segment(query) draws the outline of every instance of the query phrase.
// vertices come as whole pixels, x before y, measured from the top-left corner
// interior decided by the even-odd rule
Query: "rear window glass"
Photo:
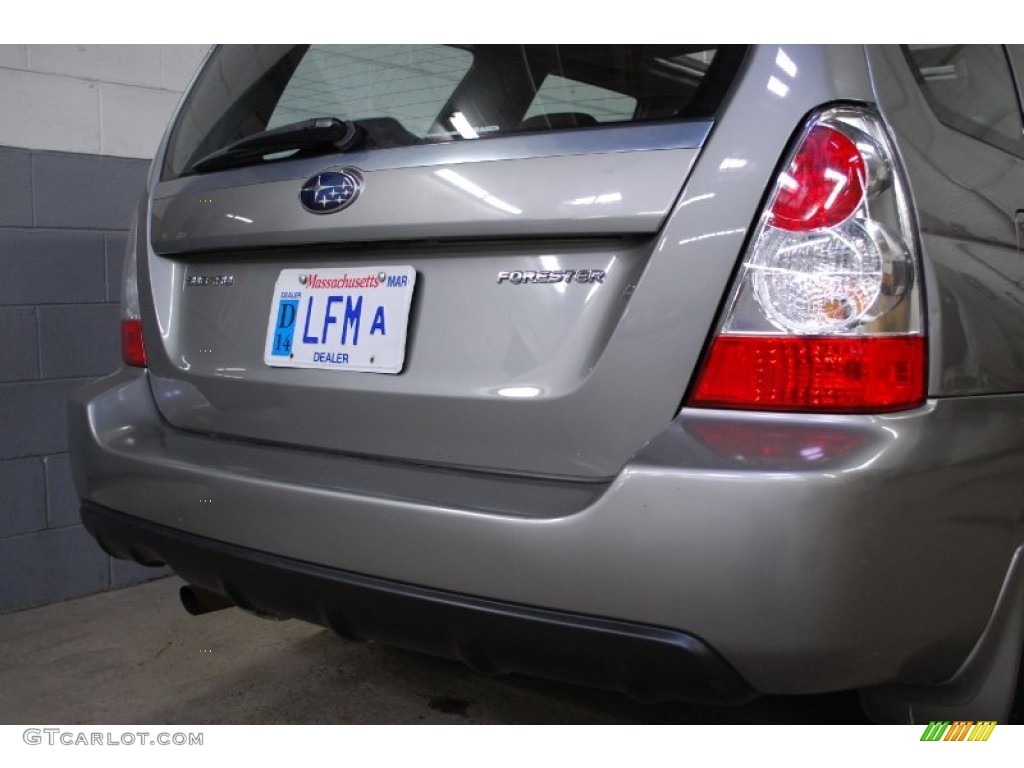
[[[314,117],[333,116],[349,120],[385,115],[393,118],[414,135],[425,136],[459,83],[472,65],[473,55],[465,50],[435,45],[383,46],[320,45],[310,47],[290,78],[272,114],[268,129]]]
[[[683,45],[530,45],[345,45],[267,46],[220,46],[207,63],[187,99],[171,135],[162,171],[165,179],[187,174],[194,163],[242,139],[313,118],[332,117],[360,126],[361,150],[482,139],[515,134],[589,128],[633,122],[681,120],[714,116],[742,61],[743,46]],[[260,162],[287,159],[287,152],[263,157]]]
[[[554,74],[549,74],[544,79],[523,119],[523,123],[543,121],[550,116],[567,113],[584,115],[595,123],[614,122],[633,119],[638,101],[631,96],[604,88],[576,81]]]
[[[1021,111],[1011,69],[1003,45],[908,45],[903,48],[932,110],[941,121],[955,129],[1010,152],[1021,154],[1022,130]]]

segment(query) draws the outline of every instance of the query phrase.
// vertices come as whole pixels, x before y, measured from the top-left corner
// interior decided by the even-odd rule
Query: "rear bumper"
[[[593,663],[606,682],[657,699],[666,689],[637,684],[655,664],[622,665],[620,652],[644,658],[654,632],[653,658],[675,670],[673,680],[724,680],[709,670],[710,646],[754,690],[764,693],[805,693],[891,683],[935,684],[955,673],[988,622],[1012,555],[1024,537],[1024,398],[1015,396],[935,401],[916,411],[882,417],[814,417],[686,411],[612,479],[602,483],[575,483],[426,468],[224,439],[176,430],[159,418],[144,371],[123,371],[77,392],[71,407],[71,445],[76,484],[83,502],[123,513],[115,535],[96,528],[97,536],[116,554],[144,558],[155,551],[185,577],[268,611],[298,616],[381,639],[488,664],[557,677],[573,647],[563,629],[537,643],[521,616],[535,611],[561,628],[567,615],[607,646],[603,625],[617,627],[608,660]],[[352,579],[378,596],[402,584],[400,614],[413,593],[435,608],[428,640],[404,640],[385,610],[359,608],[360,622],[326,606],[351,600]],[[167,554],[176,535],[204,550],[248,552],[243,559],[216,557],[192,574],[189,557]],[[303,595],[314,572],[343,587],[322,587],[325,603]],[[718,686],[705,681],[680,697],[714,697]],[[479,616],[516,615],[513,624],[479,624]],[[466,641],[450,628],[477,625]],[[150,530],[165,532],[160,547],[150,543]],[[270,567],[285,575],[279,587],[267,574]]]
[[[106,551],[117,557],[152,563],[166,563],[188,581],[230,597],[238,606],[275,615],[293,617],[326,626],[351,639],[368,639],[461,661],[484,674],[524,673],[567,682],[614,688],[641,700],[662,701],[684,698],[702,702],[733,703],[749,699],[754,693],[722,659],[697,638],[669,630],[495,602],[331,569],[205,539],[85,502],[81,510],[84,524]]]

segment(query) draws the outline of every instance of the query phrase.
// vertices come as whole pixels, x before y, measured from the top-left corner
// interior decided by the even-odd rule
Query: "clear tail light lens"
[[[795,148],[779,175],[751,240],[720,325],[687,404],[706,407],[829,412],[876,412],[917,407],[925,398],[926,352],[914,232],[905,182],[881,119],[866,108],[834,108],[814,116],[802,130]]]
[[[136,242],[137,238],[137,217],[133,222],[128,235],[123,271],[121,301],[121,341],[122,359],[125,364],[136,367],[147,367],[147,362],[142,327],[138,287]]]

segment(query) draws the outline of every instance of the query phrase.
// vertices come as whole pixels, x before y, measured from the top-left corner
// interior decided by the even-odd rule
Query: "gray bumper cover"
[[[71,438],[76,486],[83,500],[186,534],[317,566],[504,603],[660,628],[704,639],[759,693],[806,693],[889,683],[926,684],[947,680],[963,662],[990,618],[1014,550],[1024,539],[1024,397],[1014,396],[933,401],[917,411],[880,417],[809,417],[686,411],[616,476],[603,484],[540,480],[427,468],[181,432],[163,422],[154,406],[145,372],[123,371],[77,392],[71,407]]]

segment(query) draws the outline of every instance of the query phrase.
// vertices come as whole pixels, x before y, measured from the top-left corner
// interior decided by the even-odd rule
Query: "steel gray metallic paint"
[[[188,360],[175,335],[187,302],[192,324],[220,320],[231,334],[232,313],[246,302],[176,292],[189,268],[229,272],[227,260],[175,262],[150,252],[145,227],[139,233],[146,339],[154,339],[152,374],[125,370],[78,393],[72,405],[72,448],[78,492],[85,499],[189,532],[314,563],[496,599],[680,629],[707,640],[760,692],[800,693],[890,682],[937,683],[954,673],[984,628],[1014,550],[1024,539],[1024,398],[1011,363],[1021,338],[984,297],[1020,279],[1003,243],[983,243],[980,233],[952,228],[960,204],[991,213],[1003,228],[1005,209],[991,204],[996,192],[932,199],[915,176],[950,172],[930,165],[922,134],[936,129],[911,117],[912,81],[889,52],[871,51],[871,67],[911,180],[922,220],[929,305],[933,395],[983,392],[982,366],[989,366],[1004,395],[931,399],[919,410],[885,416],[794,416],[679,409],[763,195],[794,131],[810,110],[834,100],[875,101],[863,47],[783,47],[792,67],[780,67],[779,47],[756,47],[735,92],[696,160],[678,200],[656,206],[669,215],[652,238],[650,223],[610,223],[603,238],[579,243],[578,265],[599,254],[611,260],[608,295],[597,297],[596,321],[575,302],[562,315],[603,330],[605,339],[583,350],[570,348],[565,367],[530,368],[551,341],[535,341],[511,356],[515,384],[537,383],[550,394],[524,404],[496,396],[486,369],[446,382],[466,390],[446,401],[439,370],[417,382],[408,408],[384,396],[404,392],[401,379],[378,377],[353,385],[345,395],[386,422],[371,451],[411,462],[379,462],[327,450],[298,450],[208,434],[232,419],[309,405],[311,390],[283,392],[255,380],[243,396],[231,396],[228,359]],[[574,231],[564,221],[535,229],[535,240],[505,245],[494,265],[513,269],[537,259],[544,236]],[[210,215],[197,204],[159,202],[162,223],[177,215],[184,233]],[[479,246],[471,240],[423,262],[443,274]],[[454,359],[439,337],[413,340],[413,360]],[[464,219],[467,234],[503,231],[489,212]],[[240,293],[261,323],[267,303],[242,287]],[[478,318],[499,295],[489,288],[486,297],[467,298]],[[955,338],[950,313],[958,313],[974,338]],[[550,428],[567,410],[575,426],[568,436]],[[527,319],[511,319],[514,337],[533,338]],[[487,471],[425,470],[423,460]],[[432,230],[407,221],[404,236],[425,236]],[[771,457],[757,453],[764,442],[787,447]],[[565,159],[613,168],[616,159]],[[692,162],[688,149],[655,153]],[[468,259],[465,267],[475,280],[487,272]],[[487,436],[496,429],[511,431],[505,443]],[[398,415],[389,421],[382,404],[396,405]],[[456,422],[460,441],[441,429]],[[368,264],[381,256],[369,251],[357,257]]]
[[[1024,209],[1024,160],[946,126],[935,117],[907,69],[899,48],[873,47],[871,57],[880,106],[892,130],[908,172],[921,231],[928,300],[931,361],[929,391],[933,395],[948,396],[1024,391],[1024,255],[1020,253],[1015,219],[1018,210]]]
[[[197,197],[181,192],[174,199],[154,201],[155,228],[181,233],[184,241],[242,248],[252,240],[243,234],[228,241],[225,233],[251,226],[225,217],[227,213],[270,222],[284,239],[323,238],[332,226],[348,233],[335,251],[283,253],[290,265],[325,263],[331,257],[353,264],[412,263],[420,274],[407,370],[401,378],[266,369],[257,345],[236,346],[262,336],[273,283],[270,262],[228,290],[179,293],[187,261],[150,255],[139,275],[150,282],[160,329],[146,327],[151,368],[160,411],[173,423],[184,428],[439,464],[560,477],[609,478],[674,416],[694,370],[764,190],[794,129],[812,107],[835,98],[837,77],[847,98],[871,98],[862,48],[791,48],[796,78],[777,65],[774,47],[756,51],[749,66],[764,78],[744,78],[688,178],[695,151],[637,149],[592,155],[472,162],[450,168],[523,212],[514,216],[438,180],[435,166],[366,172],[366,187],[357,204],[336,217],[313,217],[279,201],[293,198],[287,181],[268,184],[276,196],[253,184]],[[580,286],[538,286],[528,297],[492,280],[501,269],[605,268],[607,283],[593,292]],[[592,198],[615,192],[621,199],[581,216],[573,201]],[[210,262],[201,252],[189,258],[198,269],[232,273],[226,259]],[[187,319],[193,295],[196,303],[207,302],[202,329]],[[429,240],[404,252],[395,246],[398,237]],[[540,188],[547,207],[533,207],[530,198]],[[576,245],[564,237],[587,232],[593,237]],[[499,239],[514,232],[528,232],[533,238]],[[444,230],[450,236],[435,246],[428,242]],[[302,166],[294,184],[297,191],[309,168]],[[503,396],[508,391],[535,393],[529,398]],[[652,238],[622,239],[647,232]],[[255,208],[237,207],[247,198]],[[419,190],[406,199],[403,188]],[[583,331],[600,331],[583,341]]]
[[[474,593],[488,598],[680,629],[708,640],[758,691],[800,693],[885,682],[938,682],[954,672],[985,625],[1015,546],[1024,539],[1024,509],[1016,480],[1024,471],[1024,396],[938,400],[915,412],[872,418],[686,412],[634,458],[611,484],[531,482],[475,473],[440,475],[426,470],[241,442],[234,443],[169,428],[155,409],[144,374],[126,371],[78,393],[72,410],[76,477],[83,498],[185,531],[309,562],[457,592],[472,584]],[[765,441],[790,448],[770,458],[757,455]],[[504,497],[497,512],[477,500]],[[978,510],[978,486],[986,488],[985,506]]]
[[[618,395],[629,395],[616,360],[635,340],[616,341],[616,326],[654,245],[634,235],[654,233],[665,218],[696,155],[695,150],[642,151],[476,163],[441,168],[501,200],[503,210],[451,184],[432,167],[366,172],[366,189],[358,203],[338,217],[311,217],[297,206],[282,206],[302,180],[247,186],[198,198],[183,194],[174,198],[161,218],[159,200],[154,203],[155,226],[185,232],[187,243],[236,247],[265,240],[215,235],[187,236],[190,227],[206,233],[249,227],[225,216],[228,209],[283,234],[270,240],[345,237],[336,248],[278,251],[279,261],[251,263],[243,249],[215,261],[201,255],[189,262],[150,255],[149,264],[172,275],[152,292],[163,327],[149,351],[155,393],[164,416],[179,426],[290,443],[461,466],[476,466],[551,475],[608,477],[673,414],[683,388],[677,376],[669,373],[662,388],[625,408],[609,408]],[[260,339],[280,258],[296,266],[414,264],[419,276],[409,355],[403,377],[362,377],[323,371],[270,370],[263,366]],[[609,275],[603,286],[535,286],[528,295],[494,282],[499,270],[601,268]],[[236,284],[226,291],[178,291],[185,269],[236,275]],[[617,200],[582,217],[575,202],[612,192]],[[639,360],[655,376],[663,358],[648,344]],[[539,428],[557,420],[573,426],[556,434]],[[498,241],[494,238],[528,231],[535,238]],[[534,391],[528,402],[506,393]],[[232,267],[231,258],[247,262],[244,273]],[[416,245],[404,249],[395,242],[416,237]],[[588,239],[575,242],[565,237],[589,233]],[[448,234],[440,245],[422,241]],[[458,423],[460,440],[447,439]]]
[[[368,242],[405,240],[583,235],[594,236],[657,232],[697,154],[693,149],[624,151],[542,158],[523,158],[365,171],[364,193],[343,215],[313,218],[294,202],[308,173],[282,180],[257,182],[196,193],[187,188],[171,197],[161,197],[159,187],[154,195],[152,244],[158,254],[327,242]],[[358,166],[347,155],[343,162],[321,160],[314,173]],[[592,205],[581,214],[582,201],[610,193],[617,196],[612,204]]]

